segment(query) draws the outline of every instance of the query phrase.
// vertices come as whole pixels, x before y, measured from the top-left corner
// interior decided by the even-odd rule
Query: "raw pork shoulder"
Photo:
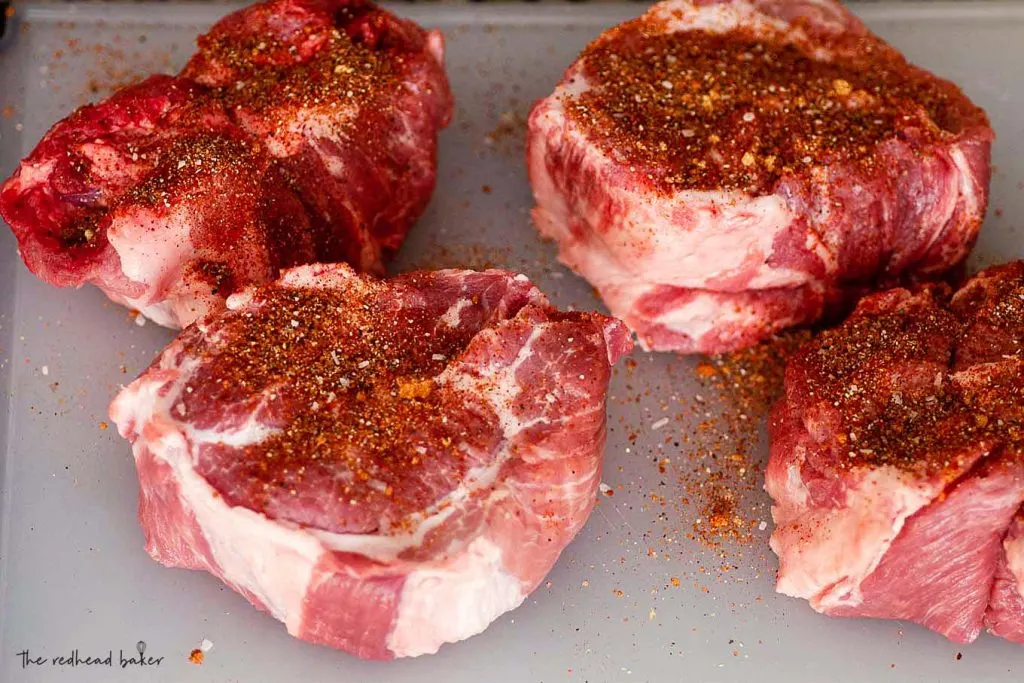
[[[1024,496],[1024,261],[983,270],[952,297],[945,286],[928,285],[916,293],[900,288],[864,298],[848,321],[805,345],[788,363],[784,397],[773,414],[766,488],[774,500],[771,545],[779,557],[778,591],[809,600],[814,609],[831,615],[893,618],[915,621],[958,642],[972,642],[985,624],[995,634],[1024,643],[1024,525],[1020,511]]]
[[[450,118],[451,98],[443,69],[443,39],[360,0],[273,0],[230,14],[199,39],[200,49],[180,77],[155,76],[96,105],[84,107],[54,126],[0,190],[0,212],[15,232],[26,266],[41,278],[56,286],[96,285],[114,299],[167,326],[184,326],[222,304],[226,296],[247,284],[273,280],[281,268],[317,261],[347,261],[359,270],[380,273],[429,199],[434,186],[437,132]]]
[[[231,296],[227,311],[210,315],[185,331],[111,406],[111,417],[132,444],[141,484],[140,517],[150,554],[165,565],[207,570],[286,625],[292,635],[370,658],[417,656],[480,632],[499,615],[517,606],[535,588],[585,522],[595,502],[605,439],[605,400],[612,364],[632,347],[622,323],[597,314],[558,312],[524,276],[500,272],[443,271],[403,275],[387,281],[358,276],[346,265],[310,265],[286,271],[277,283]]]
[[[310,210],[315,240],[323,261],[345,260],[361,271],[382,274],[382,263],[392,256],[428,202],[435,184],[437,133],[451,119],[452,101],[443,66],[444,43],[440,32],[428,32],[363,0],[275,0],[229,15],[197,40],[200,48],[182,74],[214,89],[240,125],[266,146]]]
[[[667,0],[640,17],[607,31],[585,50],[553,94],[536,105],[529,118],[528,163],[537,206],[533,216],[540,232],[558,242],[561,259],[595,285],[611,311],[635,330],[645,348],[689,352],[721,352],[746,346],[782,328],[818,320],[871,288],[906,277],[937,276],[961,263],[973,244],[987,204],[991,131],[986,116],[953,85],[913,66],[837,3],[826,0],[727,0],[720,2]]]
[[[186,324],[209,308],[223,304],[223,298],[241,283],[272,280],[279,268],[315,260],[308,214],[280,171],[257,142],[232,123],[223,107],[188,80],[156,75],[138,85],[126,88],[99,105],[84,107],[54,127],[0,191],[0,209],[18,237],[20,251],[29,269],[51,284],[61,286],[97,285],[114,301],[139,310],[154,321],[171,326]]]

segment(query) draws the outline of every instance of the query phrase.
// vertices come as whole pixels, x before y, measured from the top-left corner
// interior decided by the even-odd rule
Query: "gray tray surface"
[[[740,434],[756,442],[740,472],[709,456],[710,441],[723,439],[722,424],[690,438],[707,413],[736,409],[725,394],[697,381],[697,359],[639,353],[617,373],[611,390],[605,482],[611,491],[541,588],[520,609],[501,618],[484,634],[425,658],[387,663],[365,662],[290,638],[280,624],[259,612],[207,574],[162,568],[146,556],[136,518],[137,484],[128,446],[106,425],[106,405],[119,386],[134,377],[171,338],[169,331],[136,322],[92,288],[76,292],[51,288],[34,279],[17,260],[13,239],[4,228],[0,240],[0,682],[233,681],[517,682],[742,681],[1017,681],[1024,672],[1024,648],[985,636],[971,646],[956,646],[910,623],[822,618],[803,603],[773,594],[774,560],[767,548],[769,510],[757,478],[765,447],[757,423]],[[557,264],[552,247],[537,240],[527,215],[532,201],[522,159],[523,119],[531,102],[551,91],[563,69],[599,30],[640,12],[639,5],[395,6],[396,11],[446,31],[450,73],[458,103],[455,122],[443,135],[438,188],[429,211],[411,235],[395,268],[496,265],[526,272],[562,306],[600,308],[587,285]],[[177,4],[107,6],[19,5],[20,28],[0,56],[0,174],[7,175],[53,121],[135,75],[177,68],[190,53],[193,37],[233,6]],[[1024,256],[1018,217],[1024,213],[1024,99],[1024,3],[857,4],[856,12],[915,61],[961,84],[990,113],[997,132],[991,208],[973,266]],[[741,493],[736,514],[749,523],[752,539],[708,547],[694,531],[707,530],[707,492],[695,488],[705,476],[721,476]],[[21,651],[48,658],[78,651],[80,657],[113,654],[115,666],[22,665]],[[119,651],[135,656],[139,640],[160,665],[119,667]],[[187,655],[206,638],[214,644],[201,666],[189,662]]]

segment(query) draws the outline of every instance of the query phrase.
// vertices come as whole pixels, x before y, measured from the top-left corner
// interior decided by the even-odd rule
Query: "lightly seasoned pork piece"
[[[560,259],[595,286],[612,313],[633,328],[645,349],[716,353],[745,347],[783,328],[812,322],[845,307],[865,291],[907,278],[935,278],[961,264],[974,242],[987,205],[991,129],[985,114],[954,85],[913,66],[840,5],[829,0],[727,0],[720,2],[667,0],[636,19],[605,32],[581,54],[552,95],[536,104],[529,118],[527,163],[537,205],[533,216],[540,233],[558,242]]]
[[[56,286],[96,285],[113,300],[136,309],[160,324],[179,328],[222,306],[225,297],[249,284],[272,281],[281,269],[304,263],[346,261],[361,271],[380,273],[428,201],[434,187],[437,133],[450,119],[452,101],[443,67],[443,39],[362,0],[271,0],[230,14],[199,39],[200,49],[180,77],[156,76],[120,91],[99,105],[85,106],[55,125],[0,189],[0,212],[15,232],[25,264],[42,279]]]
[[[953,295],[945,285],[927,285],[914,292],[899,288],[865,297],[848,320],[805,345],[788,361],[784,396],[772,415],[766,487],[774,502],[771,546],[779,557],[778,591],[808,600],[815,610],[832,615],[903,619],[919,623],[957,642],[972,642],[984,627],[1013,641],[1024,642],[1024,537],[1021,507],[1024,497],[1024,260],[984,270]]]
[[[140,516],[149,554],[164,565],[207,570],[283,623],[293,636],[375,659],[421,655],[483,631],[497,616],[518,606],[539,583],[586,520],[595,503],[605,440],[605,401],[612,365],[632,348],[627,328],[603,315],[555,310],[525,276],[498,271],[441,271],[406,274],[384,281],[355,274],[348,266],[316,264],[287,270],[278,282],[231,296],[225,311],[208,316],[183,332],[111,405],[111,417],[132,445],[141,485]]]

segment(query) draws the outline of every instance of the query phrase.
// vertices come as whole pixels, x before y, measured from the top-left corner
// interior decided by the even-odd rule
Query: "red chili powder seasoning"
[[[722,33],[694,30],[677,33],[655,33],[640,21],[625,23],[591,44],[583,53],[583,74],[590,87],[567,102],[568,114],[595,134],[595,143],[645,173],[654,186],[664,191],[726,189],[760,192],[772,187],[780,178],[821,164],[848,163],[869,167],[875,163],[879,142],[894,138],[911,122],[927,140],[960,130],[966,119],[984,120],[983,112],[965,103],[959,90],[908,64],[900,53],[872,37],[850,38],[855,44],[828,44],[828,60],[782,35],[766,35],[743,29]]]
[[[782,394],[786,359],[812,336],[806,331],[794,331],[778,335],[765,342],[741,351],[707,358],[696,366],[694,374],[703,391],[692,398],[694,416],[703,418],[694,431],[691,442],[699,445],[690,449],[690,459],[696,467],[678,477],[688,501],[700,511],[692,526],[692,537],[711,549],[721,549],[722,542],[749,543],[754,539],[753,531],[765,519],[767,511],[750,501],[759,496],[765,462],[762,435],[764,421],[776,401]]]

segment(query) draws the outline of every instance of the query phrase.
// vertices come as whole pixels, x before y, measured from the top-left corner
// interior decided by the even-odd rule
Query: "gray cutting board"
[[[712,550],[686,536],[703,512],[698,497],[683,505],[679,477],[699,480],[695,467],[721,467],[679,440],[703,417],[693,412],[696,393],[708,393],[695,379],[693,359],[637,354],[635,370],[621,366],[611,391],[605,483],[613,489],[541,588],[518,610],[499,619],[485,634],[420,659],[374,664],[291,639],[283,627],[205,574],[162,568],[145,556],[135,516],[137,486],[129,450],[112,429],[100,429],[110,396],[144,367],[171,335],[151,324],[141,328],[92,288],[79,292],[52,289],[32,278],[16,258],[13,239],[3,230],[0,244],[0,682],[232,681],[461,682],[824,681],[1012,681],[1024,676],[1024,648],[987,637],[961,648],[909,623],[822,618],[801,602],[773,594],[774,561],[766,545],[768,530],[753,529],[754,540]],[[561,305],[598,307],[587,285],[556,264],[551,247],[538,242],[529,222],[530,195],[522,161],[522,126],[513,120],[554,86],[562,70],[599,30],[641,11],[639,4],[606,5],[396,6],[396,10],[447,32],[450,72],[458,104],[455,122],[443,136],[438,190],[428,212],[403,249],[398,268],[494,264],[526,272]],[[21,29],[0,57],[0,170],[6,176],[52,122],[134,74],[180,67],[195,35],[230,8],[226,5],[59,5],[19,5]],[[871,26],[916,61],[957,82],[991,114],[998,135],[990,214],[975,256],[975,265],[1024,256],[1019,220],[1024,204],[1024,3],[867,4],[855,7]],[[22,666],[19,651],[52,658],[77,649],[82,657],[113,652],[115,666]],[[118,667],[119,650],[134,656],[138,640],[162,663],[142,669]],[[754,522],[769,519],[764,495],[747,492],[738,513]],[[186,659],[205,637],[214,643],[201,666]],[[756,476],[747,472],[743,491],[757,490]],[[672,418],[662,430],[651,428],[663,415]]]

